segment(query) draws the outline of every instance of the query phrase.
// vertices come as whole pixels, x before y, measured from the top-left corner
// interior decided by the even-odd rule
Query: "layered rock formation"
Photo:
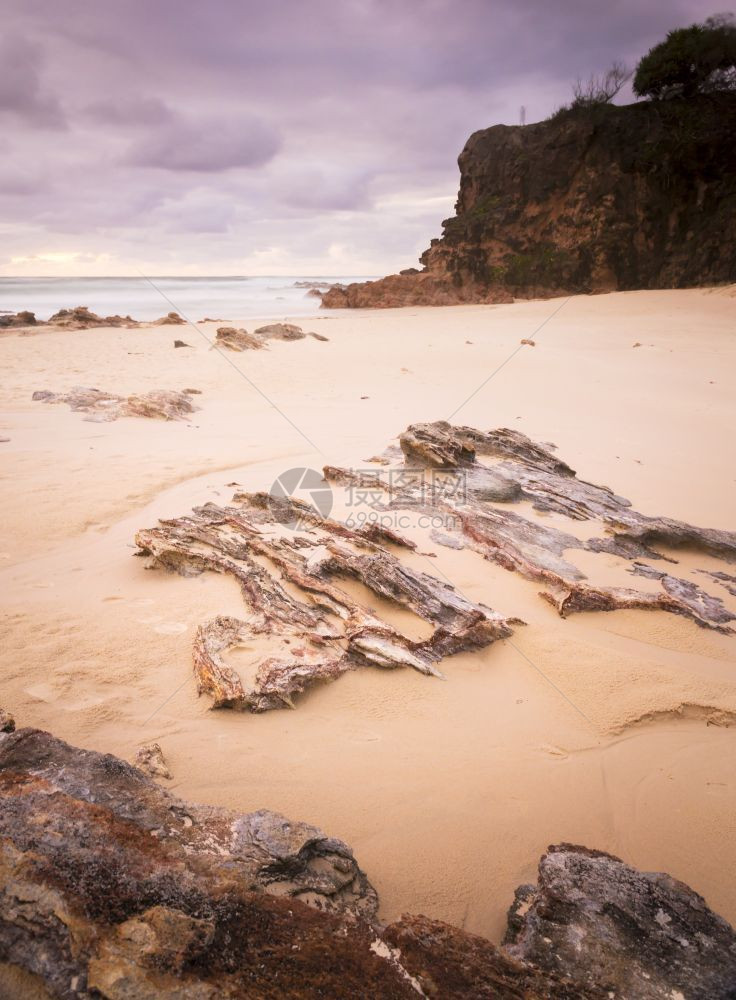
[[[522,886],[510,913],[506,950],[440,921],[407,915],[385,928],[376,922],[377,895],[347,846],[314,828],[264,810],[245,814],[186,803],[172,796],[137,769],[112,756],[77,749],[39,730],[0,734],[0,995],[13,996],[18,983],[59,1000],[188,1000],[381,997],[387,1000],[566,1000],[731,999],[736,978],[736,934],[694,891],[666,875],[641,873],[610,856],[569,845],[554,846],[541,860],[538,886]]]
[[[677,560],[660,549],[686,547],[730,563],[736,562],[736,534],[640,513],[609,488],[582,481],[552,450],[511,429],[484,431],[438,422],[412,425],[399,436],[401,450],[389,448],[378,469],[323,468],[325,480],[347,488],[363,521],[357,529],[326,516],[333,500],[328,486],[316,473],[312,501],[276,494],[238,492],[226,507],[211,503],[136,534],[138,553],[152,566],[190,576],[207,571],[230,574],[238,581],[245,606],[243,618],[220,615],[199,625],[192,647],[198,690],[212,698],[213,707],[258,712],[295,705],[295,698],[314,683],[335,680],[351,669],[410,667],[427,675],[442,676],[437,664],[454,653],[484,648],[509,636],[522,621],[468,600],[445,579],[407,567],[393,550],[416,550],[416,544],[391,526],[398,512],[433,525],[430,536],[437,545],[477,551],[482,557],[541,585],[539,595],[564,617],[577,612],[634,609],[667,612],[689,618],[701,627],[732,635],[736,613],[699,581],[733,594],[733,574],[711,569],[677,575]],[[411,612],[433,629],[428,637],[413,640],[340,585],[342,580],[357,581],[378,597]],[[632,586],[613,586],[596,577],[596,567],[584,574],[570,559],[575,550],[619,557],[632,577]],[[511,508],[520,502],[570,520],[570,531],[526,516]],[[255,646],[257,651],[242,674],[227,662],[230,649]],[[578,521],[598,522],[599,531],[582,540],[571,530]],[[657,584],[645,590],[633,585],[638,577]]]
[[[39,390],[33,393],[32,400],[53,404],[66,404],[74,411],[86,413],[86,419],[95,422],[110,422],[122,417],[141,417],[157,419],[176,420],[184,419],[197,410],[192,401],[192,396],[200,394],[198,389],[186,389],[181,391],[167,390],[154,390],[125,397],[93,388],[83,387],[76,387],[66,393],[56,393],[46,390]]]
[[[47,328],[70,330],[80,330],[104,327],[136,328],[150,326],[185,325],[186,321],[177,312],[170,312],[165,316],[150,323],[136,320],[129,316],[112,315],[104,317],[95,313],[85,306],[60,309],[46,321],[37,319],[33,311],[22,311],[0,315],[0,329],[33,328],[39,330]]]
[[[303,339],[309,336],[319,341],[327,342],[328,338],[321,334],[304,332],[301,327],[294,324],[282,323],[275,323],[260,327],[251,333],[244,329],[231,327],[221,327],[217,329],[215,346],[239,352],[246,350],[266,348],[270,340],[294,341]]]
[[[643,102],[628,106],[599,105],[559,112],[550,119],[530,126],[495,126],[472,134],[459,158],[461,178],[455,216],[443,222],[443,233],[421,257],[424,270],[328,290],[322,300],[327,308],[507,301],[510,296],[529,297],[647,288],[685,287],[736,281],[736,160],[733,137],[736,132],[736,94],[722,93],[671,101]]]
[[[607,488],[578,479],[573,469],[553,453],[554,446],[540,446],[518,431],[503,429],[486,432],[442,422],[411,425],[398,438],[408,467],[416,470],[414,475],[397,475],[390,467],[367,471],[324,467],[326,479],[382,497],[373,506],[378,515],[404,510],[443,519],[444,529],[430,533],[437,545],[475,550],[488,560],[543,585],[540,595],[564,616],[586,610],[609,611],[626,608],[660,610],[688,617],[701,627],[731,634],[736,617],[719,598],[705,591],[692,580],[678,577],[643,560],[676,564],[676,560],[661,553],[656,546],[690,547],[730,563],[736,562],[736,533],[713,529],[704,529],[665,517],[652,517],[634,510],[630,502]],[[612,554],[628,562],[631,575],[658,581],[661,589],[653,592],[630,587],[606,586],[589,579],[566,556],[576,550]],[[572,521],[599,521],[604,534],[582,541],[573,533],[528,518],[507,508],[525,500],[541,513],[556,513]],[[728,584],[731,575],[716,571],[715,583]],[[478,461],[479,455],[491,460],[491,465]]]
[[[247,615],[242,619],[221,615],[198,626],[192,654],[199,692],[211,696],[214,706],[259,712],[293,706],[295,697],[313,683],[337,679],[348,670],[368,666],[388,669],[408,666],[424,674],[442,677],[436,663],[456,652],[481,648],[510,635],[514,623],[483,605],[469,601],[441,579],[407,568],[385,545],[414,546],[391,530],[354,530],[321,514],[305,501],[259,493],[238,493],[226,508],[211,503],[135,535],[139,551],[152,565],[190,576],[207,570],[232,575],[240,585]],[[340,586],[341,578],[358,581],[375,595],[412,612],[433,627],[428,639],[412,640]],[[262,652],[253,665],[249,683],[224,659],[231,647],[251,644],[259,638]]]

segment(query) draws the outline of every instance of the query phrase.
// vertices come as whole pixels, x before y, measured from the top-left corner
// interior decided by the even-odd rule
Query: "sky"
[[[89,0],[4,0],[0,44],[0,275],[380,275],[413,265],[452,212],[459,181],[457,157],[471,132],[499,123],[518,124],[522,105],[528,122],[540,121],[571,98],[571,84],[620,60],[631,66],[672,28],[703,19],[719,9],[695,0],[497,0]]]

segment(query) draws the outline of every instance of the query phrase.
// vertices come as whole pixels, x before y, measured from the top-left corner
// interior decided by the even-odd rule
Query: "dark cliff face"
[[[663,102],[645,102],[623,107],[604,105],[560,112],[550,120],[524,127],[499,125],[472,134],[459,158],[461,181],[455,216],[443,223],[443,234],[420,258],[425,270],[405,283],[407,304],[417,300],[411,285],[441,288],[445,301],[503,301],[504,295],[529,296],[704,285],[736,280],[736,94],[720,94]],[[364,292],[326,298],[325,305],[382,304],[382,282],[373,282],[370,297]]]

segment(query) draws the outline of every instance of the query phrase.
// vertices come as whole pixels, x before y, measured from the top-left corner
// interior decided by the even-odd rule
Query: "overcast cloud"
[[[457,156],[470,133],[498,122],[516,124],[523,104],[528,123],[545,117],[570,97],[570,84],[620,59],[631,65],[671,28],[705,18],[718,9],[695,0],[621,0],[605,3],[565,0],[554,4],[521,0],[257,0],[67,0],[5,0],[0,50],[0,274],[194,274],[379,274],[412,265],[451,212],[458,186]]]

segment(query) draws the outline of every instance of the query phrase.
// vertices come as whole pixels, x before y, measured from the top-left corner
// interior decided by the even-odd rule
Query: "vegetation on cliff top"
[[[670,31],[665,40],[651,49],[638,63],[632,89],[637,96],[658,99],[676,97],[691,97],[699,93],[736,89],[736,23],[730,14],[710,17],[704,23]]]
[[[731,14],[711,16],[703,22],[670,31],[664,41],[657,44],[640,60],[635,69],[632,87],[635,97],[655,99],[688,98],[698,94],[725,91],[736,91],[736,21]],[[615,60],[604,74],[593,75],[584,83],[579,77],[573,86],[573,101],[568,105],[562,105],[549,117],[553,120],[571,111],[590,110],[610,105],[632,75],[623,63]]]

